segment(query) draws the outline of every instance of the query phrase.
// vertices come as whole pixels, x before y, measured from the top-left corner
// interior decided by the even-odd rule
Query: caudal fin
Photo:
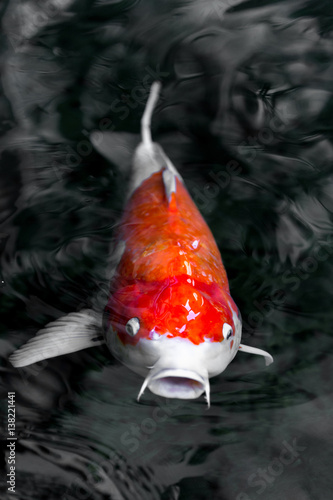
[[[153,112],[156,105],[158,101],[161,88],[161,82],[154,82],[151,87],[150,92],[143,115],[141,121],[141,132],[142,142],[146,148],[153,147],[153,144],[151,134],[151,121]]]
[[[166,196],[169,200],[171,194],[175,188],[175,177],[182,181],[182,178],[160,145],[152,140],[151,129],[152,116],[160,95],[161,86],[161,82],[153,82],[141,121],[141,142],[139,135],[130,134],[121,132],[95,131],[90,135],[91,142],[99,153],[107,159],[118,166],[124,172],[130,171],[130,180],[127,195],[128,199],[141,183],[155,173],[163,169],[168,170],[163,179],[165,184]]]

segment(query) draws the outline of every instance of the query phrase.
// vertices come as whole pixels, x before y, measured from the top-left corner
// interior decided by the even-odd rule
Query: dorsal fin
[[[176,194],[176,177],[174,173],[169,169],[167,168],[163,170],[162,175],[164,186],[166,197],[169,203],[171,203],[172,198],[172,194]]]

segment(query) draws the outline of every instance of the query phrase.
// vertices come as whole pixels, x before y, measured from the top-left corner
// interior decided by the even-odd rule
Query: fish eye
[[[229,324],[225,323],[223,326],[223,337],[228,340],[232,335],[233,334],[233,330],[231,326]]]
[[[125,327],[127,333],[131,336],[135,336],[138,332],[140,328],[140,322],[138,318],[136,317],[132,318],[131,318],[127,323]]]

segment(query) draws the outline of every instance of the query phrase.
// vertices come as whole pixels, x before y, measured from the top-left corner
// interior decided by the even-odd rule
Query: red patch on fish
[[[196,344],[206,341],[221,342],[223,338],[222,330],[224,322],[234,327],[231,306],[237,311],[229,292],[229,288],[226,274],[219,251],[211,232],[182,182],[176,176],[176,191],[172,193],[170,201],[167,199],[161,171],[153,174],[138,187],[129,200],[120,223],[117,238],[125,243],[125,249],[111,284],[111,294],[106,309],[107,318],[123,343],[136,344],[140,338],[154,339],[158,335],[187,338]],[[128,320],[137,316],[140,320],[140,330],[134,338],[126,333],[125,326]]]

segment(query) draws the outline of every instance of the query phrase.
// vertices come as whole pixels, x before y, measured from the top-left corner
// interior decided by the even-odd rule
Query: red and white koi
[[[10,359],[14,366],[24,366],[43,359],[79,350],[105,342],[114,356],[135,372],[145,377],[138,399],[147,387],[154,393],[166,397],[188,399],[196,398],[204,393],[210,405],[210,390],[209,379],[223,372],[239,350],[264,356],[267,365],[274,361],[271,355],[262,350],[240,344],[242,326],[239,311],[230,294],[227,277],[218,248],[211,232],[191,198],[180,175],[161,147],[151,139],[150,126],[152,113],[158,99],[160,84],[154,82],[142,120],[142,141],[135,150],[132,166],[130,185],[125,209],[117,230],[115,253],[117,264],[111,280],[110,295],[104,313],[102,337],[98,331],[101,325],[100,316],[93,309],[70,314],[50,324],[35,337],[12,355]]]

